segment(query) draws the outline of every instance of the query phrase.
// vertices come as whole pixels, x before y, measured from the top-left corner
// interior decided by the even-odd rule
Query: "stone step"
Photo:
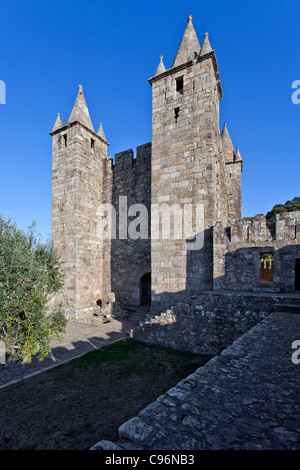
[[[279,303],[276,303],[274,306],[274,311],[277,312],[283,312],[296,313],[300,313],[300,303],[298,304]]]
[[[150,314],[150,306],[140,306],[130,317],[131,320],[138,321],[146,321],[147,316]]]
[[[261,293],[280,293],[280,288],[272,287],[253,287],[252,291],[254,292]]]
[[[146,315],[144,314],[137,313],[133,314],[130,318],[130,320],[144,320],[146,319]]]

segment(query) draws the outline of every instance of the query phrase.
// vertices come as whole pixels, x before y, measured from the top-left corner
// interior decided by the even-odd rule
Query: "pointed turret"
[[[63,127],[63,125],[60,118],[60,113],[57,113],[57,117],[53,128],[52,131],[53,132],[62,127]]]
[[[107,140],[103,130],[102,122],[101,121],[98,132],[97,131],[97,135],[101,137],[101,138],[107,142]]]
[[[225,123],[222,135],[222,144],[225,163],[225,177],[227,189],[227,204],[228,218],[229,224],[232,219],[240,219],[242,215],[242,207],[241,203],[242,199],[241,188],[241,174],[243,170],[243,162],[238,146],[235,153],[228,131]]]
[[[163,61],[163,56],[160,56],[160,61],[157,69],[155,75],[156,76],[166,71]]]
[[[235,161],[242,161],[242,159],[239,148],[238,146],[236,149],[235,157]]]
[[[205,35],[201,50],[200,55],[201,56],[202,56],[210,52],[212,52],[212,48],[208,38],[208,34],[206,31]]]
[[[182,38],[175,58],[173,63],[172,68],[185,63],[189,60],[195,60],[199,55],[201,47],[196,33],[192,23],[192,17],[190,14],[188,18],[188,23]]]
[[[94,130],[90,117],[88,109],[83,93],[82,89],[82,85],[79,85],[79,91],[73,108],[69,119],[69,123],[76,121],[78,121],[94,132]]]
[[[224,123],[224,125],[222,133],[222,145],[225,162],[225,163],[234,161],[235,153],[233,145],[228,131],[226,123]]]

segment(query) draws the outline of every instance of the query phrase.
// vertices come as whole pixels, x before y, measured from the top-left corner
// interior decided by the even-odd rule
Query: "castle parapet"
[[[132,169],[138,166],[142,172],[144,168],[150,171],[151,161],[151,142],[141,145],[136,148],[136,158],[134,158],[134,153],[132,149],[129,149],[115,154],[115,162],[113,168],[115,172],[124,172],[128,171],[130,175]]]
[[[266,243],[274,241],[288,244],[300,237],[300,211],[296,211],[288,213],[277,214],[275,223],[267,224],[265,215],[260,215],[233,220],[230,229],[229,227],[230,233],[229,241],[233,244],[239,244],[243,243],[248,244],[256,244]],[[216,229],[220,229],[219,225]]]
[[[151,160],[151,146],[152,148],[151,142],[144,144],[137,147],[136,150],[136,162],[139,164],[147,166],[150,168]]]
[[[258,241],[264,241],[270,238],[270,233],[268,233],[266,222],[266,217],[263,215],[259,215],[254,217],[249,217],[241,219],[237,219],[232,222],[231,229],[231,243],[254,243]]]
[[[296,211],[294,212],[290,212],[277,215],[276,220],[276,240],[285,240],[287,244],[296,239],[300,240],[300,211]]]
[[[230,227],[226,227],[222,222],[215,224],[214,229],[214,290],[243,290],[260,292],[267,289],[271,292],[293,292],[299,290],[297,268],[300,258],[300,211],[277,214],[275,223],[266,224],[266,217],[263,215],[247,218],[233,220]],[[262,268],[262,256],[269,256],[270,265],[268,277],[265,277],[265,264]]]
[[[132,167],[134,154],[132,149],[129,149],[124,151],[120,152],[115,155],[115,162],[114,169],[115,171],[119,171],[126,170]]]

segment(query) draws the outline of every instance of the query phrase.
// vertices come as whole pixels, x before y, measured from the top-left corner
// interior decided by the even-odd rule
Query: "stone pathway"
[[[62,334],[62,340],[59,342],[53,342],[50,355],[41,362],[34,358],[31,363],[22,363],[8,362],[5,369],[0,370],[0,389],[4,387],[25,379],[48,369],[54,367],[86,353],[94,349],[98,349],[104,345],[108,344],[127,337],[127,332],[131,329],[137,326],[137,321],[112,319],[108,321],[103,321],[100,319],[91,324],[84,323],[73,320],[68,321],[65,333]]]
[[[291,313],[273,313],[236,341],[224,351],[159,398],[119,428],[119,443],[101,441],[91,449],[120,449],[175,450],[230,449],[255,450],[279,449],[300,450],[300,365],[292,363],[292,343],[300,338],[300,315]]]

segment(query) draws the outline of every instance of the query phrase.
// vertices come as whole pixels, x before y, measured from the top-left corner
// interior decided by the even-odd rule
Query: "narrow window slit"
[[[179,107],[174,109],[174,113],[175,123],[177,123],[179,115],[180,108]]]
[[[231,241],[231,227],[226,227],[225,230],[226,235],[229,241]]]
[[[264,254],[260,254],[260,282],[264,284],[273,283],[274,271],[274,258],[273,253],[262,253]]]
[[[176,92],[179,94],[183,94],[183,77],[181,77],[176,79]]]

